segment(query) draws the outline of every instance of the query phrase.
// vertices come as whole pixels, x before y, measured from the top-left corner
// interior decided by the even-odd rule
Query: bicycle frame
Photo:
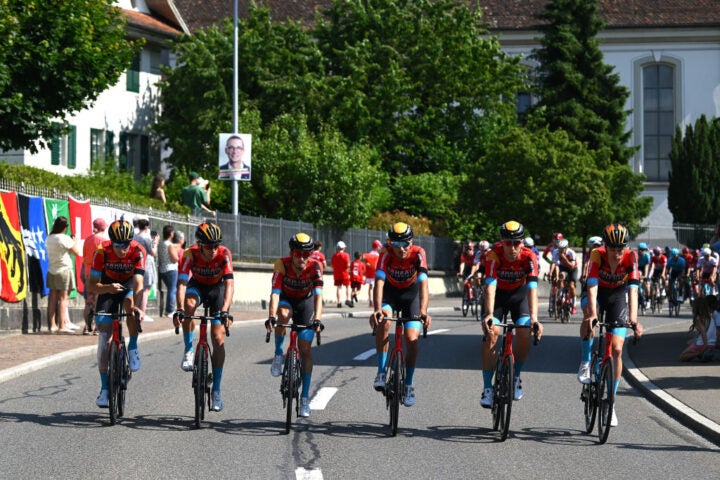
[[[119,419],[124,416],[125,397],[128,384],[132,377],[132,373],[129,368],[128,361],[128,356],[124,338],[122,334],[122,327],[121,318],[130,316],[131,314],[124,313],[121,302],[117,309],[117,313],[103,312],[97,312],[95,316],[110,316],[112,320],[112,324],[111,335],[108,347],[108,364],[107,368],[109,392],[109,407],[110,421],[111,425],[116,424]]]

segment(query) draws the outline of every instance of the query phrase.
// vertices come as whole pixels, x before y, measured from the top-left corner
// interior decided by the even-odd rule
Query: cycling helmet
[[[563,234],[559,232],[553,235],[553,239],[556,241],[560,240],[560,239],[564,238]]]
[[[563,249],[568,247],[568,240],[563,238],[558,241],[558,248]]]
[[[372,244],[373,249],[379,248],[382,247],[382,243],[378,240],[374,240]]]
[[[625,247],[627,244],[629,235],[626,227],[618,223],[614,223],[606,226],[603,232],[603,239],[606,245],[610,247]]]
[[[711,248],[710,244],[708,243],[704,243],[702,246],[702,248]]]
[[[483,251],[487,250],[490,248],[490,244],[487,240],[483,240],[479,242],[479,249]]]
[[[648,245],[646,243],[642,242],[641,241],[638,245],[638,249],[641,250],[648,250]]]
[[[706,247],[702,249],[702,254],[705,256],[707,256],[711,254],[712,253],[710,249]]]
[[[531,238],[533,237],[526,237],[523,242],[524,242],[524,244],[527,248],[531,248],[534,247],[535,244],[533,239]]]
[[[471,240],[470,242],[467,242],[466,247],[466,249],[474,249],[474,244]]]
[[[198,225],[195,231],[195,238],[197,243],[203,245],[208,245],[217,244],[222,241],[222,233],[220,228],[216,224],[207,222]]]
[[[662,252],[661,248],[658,246],[656,246],[655,248],[654,246],[653,253],[656,255],[660,255]]]
[[[291,251],[303,251],[310,252],[314,250],[314,242],[312,238],[307,234],[303,233],[296,233],[289,241],[289,246]]]
[[[691,252],[690,251],[688,247],[684,247],[682,250],[682,254],[687,255],[687,254]]]
[[[402,222],[397,222],[391,226],[387,233],[389,241],[411,241],[414,237],[414,233],[412,228],[409,224]]]
[[[518,222],[514,221],[509,221],[500,226],[500,235],[502,239],[513,239],[522,240],[525,236],[525,230],[522,224]]]
[[[672,248],[671,251],[671,255],[674,256],[678,256],[680,252],[678,248]]]
[[[602,246],[602,238],[598,236],[593,236],[588,239],[588,246],[593,248]]]
[[[108,235],[110,239],[113,243],[129,243],[133,239],[134,233],[134,229],[132,225],[127,221],[123,220],[115,220],[108,228]]]

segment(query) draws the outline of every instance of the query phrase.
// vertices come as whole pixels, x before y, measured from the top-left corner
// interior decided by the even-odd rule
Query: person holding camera
[[[68,316],[68,307],[69,293],[76,288],[72,254],[81,255],[78,243],[73,235],[67,235],[68,227],[68,219],[60,215],[54,222],[51,233],[46,240],[46,246],[49,264],[46,284],[50,291],[47,308],[47,313],[50,331],[55,332],[71,333],[80,328],[71,322]]]

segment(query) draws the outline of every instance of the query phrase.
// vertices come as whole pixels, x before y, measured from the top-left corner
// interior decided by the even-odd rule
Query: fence
[[[363,229],[340,229],[329,227],[317,227],[305,222],[221,213],[215,219],[135,207],[128,202],[117,202],[104,198],[84,197],[75,193],[61,192],[56,189],[40,188],[0,179],[0,190],[17,192],[32,196],[61,199],[71,196],[79,200],[90,200],[91,204],[115,208],[136,214],[144,214],[149,217],[152,229],[161,232],[164,225],[169,224],[185,234],[188,245],[194,242],[194,229],[200,223],[206,220],[216,222],[223,231],[223,243],[232,251],[234,261],[262,263],[272,262],[288,253],[288,241],[294,234],[302,231],[323,242],[323,250],[329,262],[338,240],[344,241],[351,259],[355,250],[364,253],[370,249],[373,239],[384,241],[386,233],[382,231]],[[452,239],[428,236],[417,236],[415,242],[426,250],[428,266],[432,270],[456,271],[456,243]]]

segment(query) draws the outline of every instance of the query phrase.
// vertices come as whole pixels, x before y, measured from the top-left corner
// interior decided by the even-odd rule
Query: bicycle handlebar
[[[390,319],[397,321],[401,321],[403,324],[410,321],[420,321],[423,326],[423,338],[427,338],[427,315],[421,315],[417,318],[413,318],[395,317]],[[376,321],[380,321],[381,317],[388,318],[380,312],[376,312],[375,314]],[[372,337],[376,335],[377,326],[374,326],[371,333]]]
[[[112,318],[116,318],[127,317],[133,316],[136,320],[137,328],[138,333],[142,333],[142,329],[141,324],[139,317],[140,315],[138,311],[134,310],[133,312],[127,313],[128,312],[118,313],[105,312],[103,311],[95,312],[96,317],[101,315],[108,316]]]
[[[539,322],[536,322],[531,325],[519,325],[503,323],[498,324],[498,326],[511,329],[522,328],[532,328],[532,335],[534,336],[533,345],[537,346],[540,342],[538,337],[539,331]],[[488,328],[492,328],[494,325],[493,317],[492,319],[487,320],[486,324]]]
[[[608,327],[617,328],[631,328],[634,333],[632,344],[635,345],[639,342],[640,338],[637,335],[637,323],[632,323],[628,322],[622,323],[609,323],[602,321],[602,322],[597,318],[591,319],[591,329],[594,329],[596,326],[601,325]],[[582,339],[586,340],[589,338],[589,334]]]
[[[179,322],[185,319],[196,320],[206,320],[208,319],[212,321],[215,317],[214,315],[184,315],[181,311],[177,311],[173,316],[173,320],[177,319]],[[229,328],[227,324],[227,319],[232,323],[234,320],[232,315],[228,314],[227,313],[227,317],[221,320],[222,325],[225,327],[225,333],[229,338],[230,334]],[[175,335],[179,334],[179,325],[175,327]]]
[[[321,333],[325,327],[321,321],[317,319],[314,320],[311,325],[305,325],[293,323],[291,324],[278,324],[276,317],[269,317],[264,324],[267,330],[269,328],[271,329],[276,327],[276,326],[293,328],[297,330],[311,328],[316,331],[316,343],[319,347],[321,344]],[[271,334],[271,330],[268,330],[266,333],[265,343],[269,343]]]

